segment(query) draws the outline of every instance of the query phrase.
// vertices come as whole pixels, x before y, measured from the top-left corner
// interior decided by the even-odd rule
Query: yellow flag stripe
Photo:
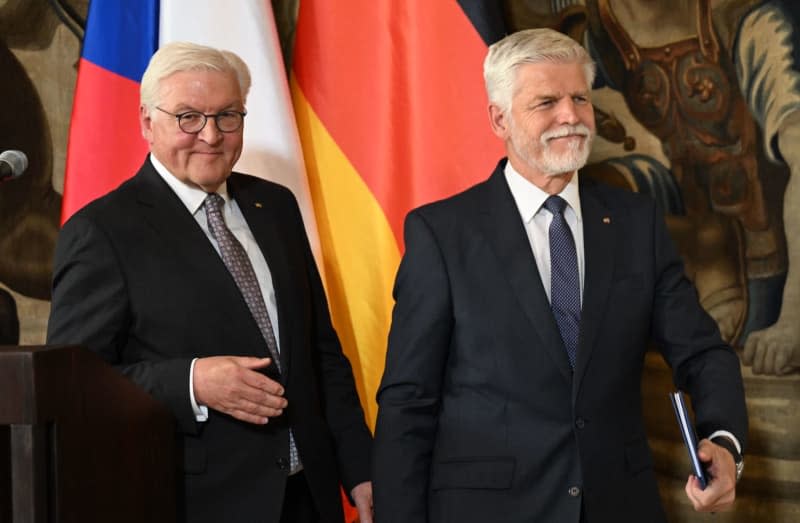
[[[386,344],[393,304],[391,289],[400,258],[397,242],[381,207],[359,174],[324,126],[292,76],[290,82],[296,116],[323,255],[323,271],[333,322],[345,351],[352,364],[357,386],[369,425],[374,428],[377,411],[375,396],[384,367]]]

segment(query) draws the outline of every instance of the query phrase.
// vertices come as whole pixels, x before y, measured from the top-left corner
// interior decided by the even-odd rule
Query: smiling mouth
[[[555,141],[567,141],[575,139],[586,139],[587,137],[586,135],[578,134],[571,134],[569,135],[555,137],[547,139],[548,144],[549,143]]]

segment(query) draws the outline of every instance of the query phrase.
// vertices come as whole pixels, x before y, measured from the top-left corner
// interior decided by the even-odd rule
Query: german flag
[[[352,365],[368,421],[373,428],[377,411],[375,395],[382,374],[392,306],[392,285],[403,249],[402,226],[406,212],[422,204],[449,196],[487,177],[503,154],[502,143],[491,133],[481,67],[489,44],[504,36],[500,2],[476,0],[352,0],[303,0],[300,4],[296,33],[291,90],[323,255],[323,269],[334,323]]]

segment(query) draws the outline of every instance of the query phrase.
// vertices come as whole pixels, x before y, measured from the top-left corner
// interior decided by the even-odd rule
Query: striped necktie
[[[273,329],[254,269],[244,249],[225,223],[222,211],[224,200],[221,196],[215,193],[209,193],[204,202],[204,205],[210,233],[217,242],[224,263],[232,276],[260,330],[276,368],[281,372],[281,367],[278,348]],[[298,453],[291,429],[290,431],[290,473],[298,472],[301,466]]]

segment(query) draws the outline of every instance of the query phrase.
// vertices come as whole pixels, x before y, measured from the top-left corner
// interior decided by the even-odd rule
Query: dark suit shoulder
[[[228,184],[236,189],[243,190],[253,190],[266,191],[294,199],[293,193],[285,186],[275,182],[259,177],[247,174],[237,172],[233,172],[228,179]]]
[[[67,221],[64,226],[67,227],[70,223],[85,220],[110,225],[118,218],[129,216],[132,211],[132,205],[135,201],[131,188],[135,185],[133,179],[130,179],[125,182],[115,189],[108,193],[90,202],[73,214]]]
[[[232,196],[238,200],[243,197],[255,200],[266,200],[263,202],[279,208],[288,207],[299,209],[298,203],[294,194],[290,189],[285,186],[278,183],[255,176],[234,172],[228,179],[228,188]]]

